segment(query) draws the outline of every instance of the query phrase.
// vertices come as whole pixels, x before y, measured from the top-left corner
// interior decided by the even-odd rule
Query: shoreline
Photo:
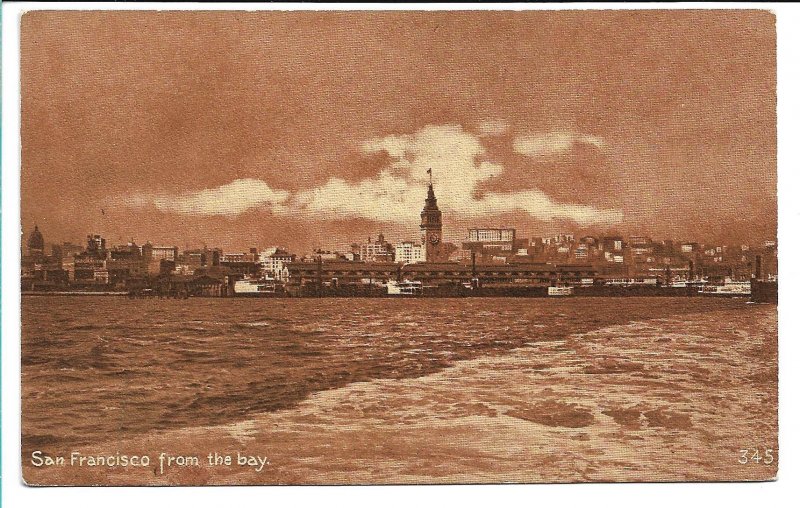
[[[608,294],[599,293],[564,295],[543,295],[535,294],[525,295],[503,294],[479,295],[426,295],[410,296],[388,295],[373,296],[357,295],[289,296],[285,295],[275,296],[258,296],[242,295],[221,297],[209,296],[191,296],[190,299],[223,299],[256,300],[263,299],[267,300],[324,299],[381,299],[402,300],[425,299],[493,299],[502,298],[525,299],[544,299],[557,300],[578,298],[579,299],[588,298],[592,299],[599,298],[704,298],[750,300],[751,295],[711,294],[700,294],[696,293],[688,294],[678,293],[609,291]],[[23,291],[20,296],[27,297],[37,297],[56,296],[60,297],[103,296],[130,296],[129,292],[119,291],[98,291],[94,292],[62,291],[55,292],[45,291]],[[131,299],[149,299],[160,300],[186,299],[165,295],[161,297],[157,296],[137,297]]]
[[[20,296],[128,296],[129,292],[119,291],[84,291],[86,292],[73,291],[22,291]]]

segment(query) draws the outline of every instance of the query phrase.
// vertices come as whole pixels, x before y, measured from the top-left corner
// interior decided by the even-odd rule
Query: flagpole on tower
[[[427,171],[427,172],[429,176],[429,184],[432,185],[432,168],[429,168]]]

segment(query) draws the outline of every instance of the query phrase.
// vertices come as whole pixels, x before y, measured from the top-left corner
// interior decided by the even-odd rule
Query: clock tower
[[[428,192],[424,207],[421,213],[422,242],[425,249],[425,258],[426,262],[441,262],[446,260],[442,258],[442,214],[438,207],[431,180],[428,187]],[[431,174],[430,169],[427,173]]]

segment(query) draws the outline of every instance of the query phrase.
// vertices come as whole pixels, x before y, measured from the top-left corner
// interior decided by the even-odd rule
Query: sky
[[[522,237],[605,232],[723,243],[757,242],[776,238],[776,45],[774,16],[766,11],[663,11],[387,12],[30,12],[23,16],[21,36],[22,124],[21,215],[25,235],[37,224],[48,242],[82,242],[88,233],[100,233],[113,244],[133,241],[189,247],[217,246],[230,250],[281,245],[298,252],[340,248],[384,232],[390,241],[417,240],[429,169],[443,215],[445,240],[460,244],[470,227],[515,227]]]

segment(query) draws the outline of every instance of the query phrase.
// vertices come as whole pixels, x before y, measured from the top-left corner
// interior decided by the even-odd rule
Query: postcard
[[[767,10],[655,10],[417,11],[29,11],[20,18],[21,118],[21,475],[27,485],[335,485],[739,481],[772,481],[778,471],[776,16]]]

